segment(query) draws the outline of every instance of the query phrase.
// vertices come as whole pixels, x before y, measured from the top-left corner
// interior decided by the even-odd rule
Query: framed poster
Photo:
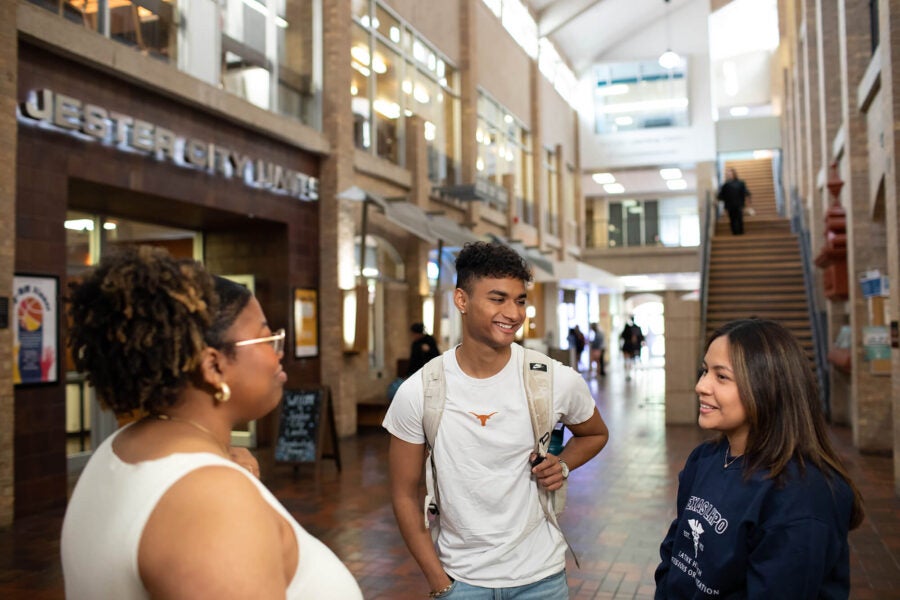
[[[297,358],[314,357],[318,355],[317,294],[316,289],[300,288],[294,288],[294,356]]]
[[[58,280],[56,276],[16,274],[13,281],[13,382],[17,385],[45,384],[58,382],[59,360],[58,337],[59,314]]]

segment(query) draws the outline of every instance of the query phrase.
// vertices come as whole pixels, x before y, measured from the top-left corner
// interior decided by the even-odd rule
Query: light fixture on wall
[[[670,7],[669,9],[670,0],[664,0],[666,5],[666,13],[665,17],[667,50],[659,56],[658,61],[661,67],[668,69],[673,69],[681,65],[682,59],[677,53],[671,50],[670,13]]]

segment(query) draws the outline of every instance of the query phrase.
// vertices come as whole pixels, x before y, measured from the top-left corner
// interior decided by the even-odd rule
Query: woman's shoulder
[[[795,458],[790,461],[783,476],[771,487],[771,506],[787,520],[813,518],[830,522],[837,515],[838,521],[846,521],[852,511],[855,496],[849,484],[841,475],[826,466],[824,471],[808,460],[802,462]]]

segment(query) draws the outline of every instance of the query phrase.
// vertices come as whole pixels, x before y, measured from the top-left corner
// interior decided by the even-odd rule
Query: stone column
[[[477,16],[481,0],[460,0],[460,20],[459,24],[460,40],[460,52],[459,75],[460,80],[461,146],[461,175],[463,184],[475,184],[477,173],[476,165],[478,149],[476,140],[478,95],[477,86],[478,79],[477,68]],[[479,224],[479,202],[468,202],[466,219],[470,228]]]
[[[14,512],[14,398],[12,378],[12,325],[15,315],[12,311],[12,286],[15,267],[16,177],[17,133],[16,109],[18,45],[17,32],[17,2],[2,2],[0,6],[0,212],[3,216],[0,220],[0,302],[5,302],[9,308],[8,323],[0,327],[0,528],[12,523]]]
[[[841,57],[843,77],[841,88],[844,136],[844,155],[841,160],[841,175],[846,183],[842,202],[847,212],[848,230],[848,245],[849,309],[852,335],[851,414],[854,443],[863,452],[885,452],[893,449],[892,405],[888,381],[882,377],[871,375],[863,358],[862,329],[868,322],[868,306],[857,282],[863,272],[884,262],[886,250],[886,238],[883,225],[873,222],[870,213],[869,166],[867,140],[867,125],[865,116],[857,107],[856,92],[871,59],[869,25],[868,0],[843,0],[839,5],[839,38],[841,42]]]
[[[409,201],[427,211],[430,188],[430,182],[428,177],[427,146],[424,136],[424,121],[418,114],[406,118],[406,150],[407,166],[411,174],[411,188]],[[408,289],[409,322],[416,322],[423,320],[422,307],[423,301],[430,293],[427,271],[428,256],[432,245],[417,237],[411,235],[405,260],[406,279],[409,284]],[[434,324],[425,323],[426,330],[439,340],[440,333],[441,298],[438,292],[434,298],[434,309],[435,319]]]
[[[887,234],[887,264],[891,287],[889,302],[890,319],[895,322],[900,318],[900,210],[898,206],[898,190],[900,186],[897,159],[900,148],[900,136],[895,132],[900,123],[900,77],[895,77],[893,65],[900,67],[900,48],[895,47],[895,41],[900,42],[894,35],[900,14],[894,14],[898,3],[882,0],[879,3],[881,72],[881,93],[885,95],[883,107],[885,111],[884,122],[894,125],[884,128],[884,146],[893,160],[886,168],[884,197],[885,219]],[[895,493],[900,494],[900,353],[895,347],[892,352],[891,385],[893,431],[894,481]]]
[[[841,44],[839,40],[838,4],[829,0],[816,0],[816,18],[817,30],[819,98],[821,122],[819,144],[821,148],[821,166],[827,181],[829,164],[835,159],[832,149],[843,119],[841,95],[841,77],[834,74],[841,73]],[[850,380],[846,375],[832,368],[829,375],[829,384],[833,422],[850,425]],[[823,185],[817,189],[817,209],[812,209],[811,214],[820,214],[818,219],[810,218],[810,231],[812,252],[815,256],[823,249],[825,239],[824,216],[832,200],[828,191]],[[826,313],[826,321],[829,346],[833,343],[841,327],[848,322],[845,302],[822,300]],[[823,289],[820,269],[816,269],[818,290]]]
[[[335,409],[338,432],[342,437],[356,432],[356,383],[359,373],[366,373],[368,361],[365,354],[345,354],[343,348],[343,287],[352,286],[353,277],[345,271],[354,265],[354,240],[357,208],[351,201],[336,199],[337,194],[353,185],[353,157],[355,150],[353,139],[353,119],[350,94],[351,70],[348,43],[352,21],[350,0],[331,0],[323,3],[323,131],[332,145],[331,154],[324,159],[321,166],[319,212],[319,249],[320,371],[322,384],[330,386]]]
[[[698,300],[684,300],[685,291],[666,291],[664,298],[665,311],[664,316],[666,346],[665,379],[665,421],[667,425],[680,424],[696,424],[698,407],[697,396],[694,389],[697,381],[697,370],[702,351],[701,343],[699,339],[700,306]],[[618,340],[612,332],[607,346],[613,351],[617,346]]]

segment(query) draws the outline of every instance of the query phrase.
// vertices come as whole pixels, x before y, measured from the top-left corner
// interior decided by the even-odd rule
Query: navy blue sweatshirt
[[[739,458],[724,468],[727,444],[709,442],[701,445],[692,452],[679,476],[677,515],[660,547],[661,562],[656,571],[656,599],[721,598],[811,599],[815,598],[846,599],[849,595],[849,549],[847,536],[854,498],[848,483],[836,473],[829,479],[807,461],[805,474],[801,475],[797,462],[791,461],[786,470],[787,480],[782,488],[759,472],[745,482],[742,475],[743,458]]]

